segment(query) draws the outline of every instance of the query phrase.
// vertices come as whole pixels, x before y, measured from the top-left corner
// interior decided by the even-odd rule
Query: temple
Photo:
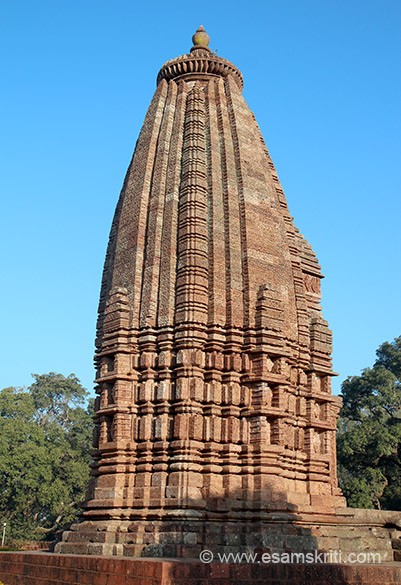
[[[242,96],[243,78],[236,66],[210,51],[208,34],[200,27],[194,36],[190,53],[166,62],[158,73],[156,90],[145,119],[119,199],[111,229],[102,282],[96,347],[97,383],[92,484],[81,521],[66,533],[57,551],[141,556],[197,556],[202,548],[231,550],[259,546],[268,550],[332,549],[351,534],[361,539],[373,526],[382,531],[382,549],[388,551],[389,538],[382,520],[347,509],[336,479],[336,420],[342,401],[330,391],[332,335],[320,308],[321,269],[312,248],[293,223],[280,181],[254,116]]]

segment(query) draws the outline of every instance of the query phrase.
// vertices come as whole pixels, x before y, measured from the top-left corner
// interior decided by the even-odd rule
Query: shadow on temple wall
[[[225,554],[244,555],[243,559],[252,558],[252,554],[256,555],[259,561],[262,554],[307,553],[313,554],[321,545],[312,528],[302,516],[300,507],[289,503],[285,493],[275,490],[261,492],[241,489],[230,490],[228,497],[210,497],[205,500],[191,500],[186,509],[181,504],[179,510],[168,509],[167,516],[156,529],[155,543],[150,543],[142,550],[142,556],[187,557],[198,558],[202,550],[212,551],[216,559]],[[154,526],[159,523],[155,519]]]
[[[301,565],[318,567],[319,572],[325,565],[339,565],[335,583],[344,585],[354,581],[355,577],[341,569],[341,565],[370,565],[393,560],[391,540],[391,530],[395,528],[390,518],[382,517],[382,526],[377,526],[377,519],[381,518],[380,511],[354,511],[360,519],[355,524],[349,523],[329,509],[308,509],[289,503],[286,493],[278,490],[270,490],[263,493],[257,491],[237,489],[231,491],[228,498],[211,497],[203,502],[202,518],[196,519],[195,515],[187,520],[176,518],[167,521],[158,537],[159,543],[150,544],[142,551],[142,556],[151,557],[160,556],[176,558],[188,557],[202,560],[202,553],[208,561],[213,553],[214,561],[256,565]],[[365,519],[369,525],[369,518],[376,524],[375,528],[362,525]],[[194,501],[194,508],[201,512],[201,502]],[[351,519],[354,512],[348,509]],[[325,582],[323,574],[320,581]]]
[[[346,556],[370,551],[382,555],[380,559],[366,561],[364,567],[368,572],[374,563],[392,560],[391,540],[394,536],[390,516],[371,510],[352,511],[345,509],[336,515],[333,508],[315,508],[290,502],[294,495],[273,487],[273,482],[279,478],[271,474],[268,488],[269,476],[262,474],[243,475],[228,473],[214,476],[216,483],[209,486],[209,493],[225,486],[225,497],[213,496],[203,499],[195,494],[200,490],[193,486],[187,490],[194,497],[185,503],[183,498],[169,498],[169,505],[160,510],[155,499],[133,501],[131,509],[124,512],[116,508],[103,512],[99,505],[91,522],[84,514],[80,522],[63,535],[63,541],[56,551],[66,554],[113,555],[139,558],[188,559],[194,563],[166,563],[163,567],[163,583],[175,583],[179,576],[174,571],[185,571],[187,566],[202,573],[199,582],[212,583],[215,576],[227,578],[234,585],[241,576],[261,582],[279,581],[285,585],[298,582],[311,583],[323,583],[334,582],[339,585],[354,583],[356,578],[354,567],[364,561],[349,563]],[[225,485],[237,481],[242,484],[241,488]],[[243,488],[248,480],[253,482],[253,487]],[[375,582],[367,576],[366,583]],[[347,521],[347,512],[352,521]]]

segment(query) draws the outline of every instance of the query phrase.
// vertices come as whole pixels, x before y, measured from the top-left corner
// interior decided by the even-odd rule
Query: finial
[[[208,46],[210,39],[209,35],[206,33],[204,28],[201,24],[200,26],[195,33],[192,38],[193,43],[195,48],[205,48]]]
[[[216,55],[217,50],[212,53],[208,45],[210,39],[203,26],[201,25],[192,37],[193,45],[189,53],[168,61],[163,66],[159,72],[157,79],[157,85],[164,79],[168,82],[171,80],[184,80],[195,81],[199,80],[203,83],[212,77],[216,78],[221,77],[226,78],[231,75],[234,79],[239,89],[242,91],[243,85],[243,80],[240,71],[230,62]]]

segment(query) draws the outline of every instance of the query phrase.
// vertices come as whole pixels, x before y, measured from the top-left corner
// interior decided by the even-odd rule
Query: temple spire
[[[203,545],[222,552],[228,541],[234,547],[274,546],[276,550],[305,549],[304,524],[311,524],[316,550],[331,547],[337,508],[346,505],[337,484],[335,442],[340,398],[330,394],[331,362],[331,334],[320,308],[320,266],[311,247],[293,224],[279,179],[257,124],[242,95],[243,76],[233,63],[210,52],[208,35],[201,25],[193,36],[190,53],[165,62],[158,75],[158,86],[147,114],[122,191],[111,230],[99,307],[94,448],[91,486],[82,521],[64,535],[56,550],[66,553],[197,557]],[[282,513],[283,524],[277,528],[277,513]]]

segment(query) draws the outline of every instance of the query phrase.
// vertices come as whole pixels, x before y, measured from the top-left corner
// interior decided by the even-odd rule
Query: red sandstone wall
[[[399,585],[401,581],[401,566],[391,565],[295,565],[227,564],[213,563],[208,565],[195,561],[177,560],[179,561],[135,559],[73,555],[60,555],[44,553],[2,552],[0,556],[0,580],[6,585],[171,585],[307,585],[347,584],[364,585]]]

